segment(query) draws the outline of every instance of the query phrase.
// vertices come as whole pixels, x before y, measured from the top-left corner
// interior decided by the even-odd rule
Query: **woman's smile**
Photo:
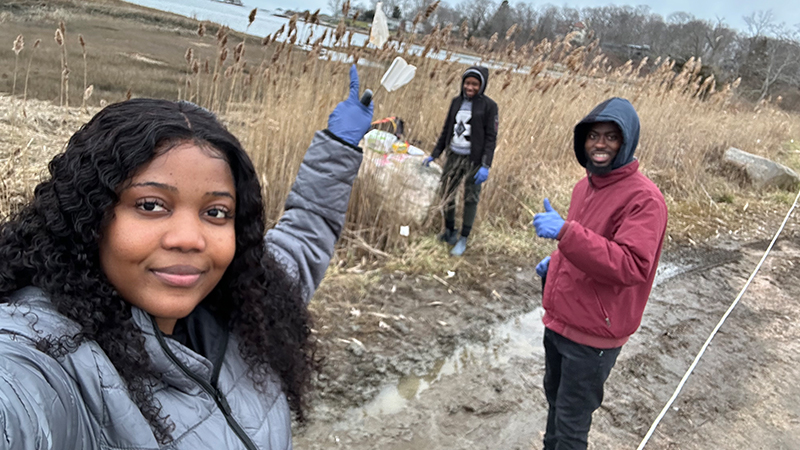
[[[194,286],[205,272],[197,268],[189,265],[175,265],[156,269],[151,269],[154,275],[167,285],[182,288],[186,288]]]

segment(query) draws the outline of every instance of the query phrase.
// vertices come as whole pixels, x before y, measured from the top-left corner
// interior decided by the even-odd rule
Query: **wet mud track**
[[[539,449],[546,419],[546,402],[541,386],[543,371],[541,288],[531,267],[498,267],[498,274],[483,286],[460,288],[446,281],[399,276],[382,280],[385,290],[373,292],[357,304],[330,306],[327,313],[317,304],[320,351],[326,358],[309,424],[295,431],[295,449]],[[800,374],[800,235],[790,231],[779,240],[743,298],[718,333],[645,449],[800,449],[800,388],[796,381]],[[712,247],[673,248],[662,257],[658,279],[650,298],[640,330],[626,344],[607,383],[604,404],[595,414],[589,449],[635,449],[667,401],[708,336],[745,283],[766,249],[768,240],[749,244],[717,243]]]

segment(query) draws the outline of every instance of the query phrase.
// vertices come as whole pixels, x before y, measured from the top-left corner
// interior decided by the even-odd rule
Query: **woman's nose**
[[[195,251],[203,251],[207,245],[203,231],[203,225],[199,216],[192,212],[174,211],[171,220],[167,223],[162,240],[162,246],[167,249],[179,250],[184,252]]]

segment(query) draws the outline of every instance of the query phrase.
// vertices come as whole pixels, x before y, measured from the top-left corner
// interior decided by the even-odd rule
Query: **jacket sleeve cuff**
[[[349,147],[359,152],[359,153],[363,153],[363,151],[361,147],[353,145],[343,140],[337,136],[328,129],[323,130],[323,132],[328,136],[340,143]]]
[[[571,224],[571,221],[565,221],[565,222],[556,238],[556,240],[560,240],[564,237],[568,230]]]

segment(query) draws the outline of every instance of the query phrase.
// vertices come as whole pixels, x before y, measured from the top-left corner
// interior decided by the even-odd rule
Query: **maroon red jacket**
[[[614,161],[619,167],[604,175],[591,174],[579,181],[573,190],[568,216],[559,236],[558,248],[551,256],[543,298],[545,313],[543,320],[546,327],[577,343],[598,348],[614,348],[623,345],[639,326],[655,275],[665,234],[668,214],[663,196],[654,183],[638,171],[639,163],[633,159],[633,151],[638,141],[638,118],[629,102],[613,98],[610,105],[603,103],[576,127],[576,156],[585,167],[584,142],[588,124],[604,121],[616,121],[623,133],[623,145]]]

